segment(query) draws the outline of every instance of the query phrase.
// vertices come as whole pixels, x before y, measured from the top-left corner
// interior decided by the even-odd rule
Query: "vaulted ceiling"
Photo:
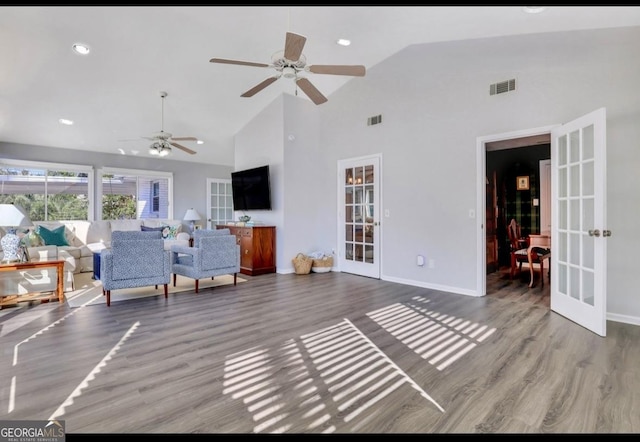
[[[518,6],[389,7],[193,6],[150,7],[30,6],[0,8],[0,141],[148,157],[149,137],[163,129],[177,137],[195,137],[205,144],[187,140],[178,143],[198,153],[191,155],[176,148],[166,159],[233,165],[233,135],[281,93],[296,94],[303,99],[309,99],[291,79],[281,78],[249,98],[240,95],[275,74],[273,68],[211,63],[213,57],[270,64],[273,55],[284,49],[286,32],[293,32],[307,37],[303,50],[308,65],[364,65],[368,71],[388,57],[412,44],[556,31],[640,25],[640,7],[549,7],[537,14],[527,14]],[[366,78],[305,72],[304,76],[330,101],[332,93],[349,81],[367,81]],[[84,57],[72,51],[73,43],[87,44],[91,51]],[[347,48],[335,44],[340,37],[352,40]],[[61,117],[75,121],[72,126],[59,124]],[[160,91],[168,92],[163,106]]]

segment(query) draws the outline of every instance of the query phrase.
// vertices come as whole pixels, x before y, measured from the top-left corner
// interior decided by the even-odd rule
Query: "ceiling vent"
[[[490,95],[494,95],[504,93],[515,90],[515,85],[516,79],[508,80],[490,85]]]
[[[380,115],[369,117],[367,122],[368,126],[379,124],[382,122],[382,116],[380,113]]]

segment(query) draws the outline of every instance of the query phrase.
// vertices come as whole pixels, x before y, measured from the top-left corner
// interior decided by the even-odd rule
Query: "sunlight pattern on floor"
[[[225,364],[224,385],[223,393],[242,400],[256,423],[253,432],[283,433],[291,429],[294,424],[299,428],[301,424],[310,432],[332,433],[338,431],[356,431],[363,425],[386,411],[385,400],[404,401],[416,398],[408,387],[434,404],[441,411],[445,411],[432,399],[406,374],[347,319],[336,325],[286,342],[279,347],[273,349],[256,347],[228,356]],[[285,392],[295,391],[295,401],[290,394]]]
[[[423,297],[418,296],[406,303],[398,303],[370,313],[367,315],[383,328],[439,370],[443,370],[486,339],[490,335],[494,333],[496,329],[467,320],[443,314],[427,308],[429,300]]]

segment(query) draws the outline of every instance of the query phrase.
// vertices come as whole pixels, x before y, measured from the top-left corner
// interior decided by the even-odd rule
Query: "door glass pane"
[[[570,224],[570,230],[580,230],[580,200],[569,200],[570,208],[570,212],[569,216]]]
[[[594,128],[593,124],[583,128],[583,135],[582,158],[584,160],[589,160],[594,158]]]
[[[567,266],[564,264],[559,264],[558,267],[558,283],[559,285],[558,292],[565,295],[569,292],[566,291],[568,290],[567,285]]]
[[[582,263],[584,268],[590,269],[594,269],[594,257],[595,243],[594,245],[595,237],[587,235],[582,235],[583,243],[583,258]]]
[[[348,260],[352,261],[353,259],[353,244],[351,243],[345,243],[345,259]]]
[[[567,169],[565,168],[560,168],[558,172],[559,177],[558,182],[558,196],[562,198],[567,196]]]
[[[345,240],[348,241],[352,241],[354,240],[353,229],[353,224],[346,224],[345,229]]]
[[[559,261],[564,262],[568,261],[567,260],[567,233],[563,232],[559,232],[559,237],[557,242],[558,246],[557,248],[558,250],[558,255]]]
[[[348,205],[346,206],[345,207],[345,222],[353,222],[353,206]]]
[[[595,211],[594,206],[594,200],[590,198],[588,199],[584,199],[582,204],[583,208],[582,213],[582,231],[585,232],[594,229],[594,216]]]
[[[355,168],[354,169],[354,184],[363,184],[364,180],[364,168],[362,167],[357,167]]]
[[[582,182],[583,186],[582,189],[582,194],[585,196],[594,196],[594,162],[588,162],[583,164],[582,173],[583,171]]]
[[[565,166],[567,163],[567,137],[564,135],[557,139],[558,149],[558,166]]]
[[[373,248],[374,247],[370,245],[366,245],[364,246],[365,252],[365,257],[364,255],[365,261],[365,262],[370,263],[372,264],[374,261]]]
[[[594,276],[593,272],[583,271],[583,284],[582,288],[583,296],[583,301],[587,304],[594,306]]]
[[[574,131],[569,134],[570,139],[569,140],[569,161],[572,163],[578,162],[580,159],[580,146],[579,131]]]
[[[350,185],[354,183],[354,173],[352,168],[349,168],[345,169],[345,183],[346,185]]]
[[[372,184],[374,181],[374,170],[373,165],[370,165],[365,167],[365,181],[363,181],[367,184]]]
[[[580,196],[580,165],[572,165],[569,170],[570,182],[570,196]]]
[[[561,200],[558,204],[559,207],[558,220],[559,229],[563,230],[567,229],[567,201],[565,200]]]
[[[580,273],[578,269],[574,267],[570,267],[569,291],[569,295],[573,298],[579,300],[580,298],[580,292],[579,279]]]
[[[355,245],[354,243],[354,252],[355,254],[354,259],[357,261],[363,261],[363,248],[362,244],[360,244],[356,243]]]
[[[570,234],[569,238],[570,238],[569,248],[570,258],[570,263],[576,265],[580,265],[580,234]]]

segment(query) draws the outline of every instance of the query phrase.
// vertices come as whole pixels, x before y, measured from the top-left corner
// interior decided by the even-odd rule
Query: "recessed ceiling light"
[[[77,43],[72,46],[72,47],[75,52],[82,55],[86,55],[89,54],[90,50],[90,48],[86,45],[79,43]]]
[[[337,42],[338,45],[345,46],[349,46],[351,43],[351,41],[347,39],[338,39]]]
[[[202,140],[197,140],[197,144],[204,144],[204,141]]]
[[[534,6],[530,6],[528,7],[523,7],[524,12],[532,14],[535,14],[543,12],[546,8],[547,7]]]
[[[72,125],[75,123],[71,120],[62,118],[60,120],[59,118],[59,123],[66,125]]]

